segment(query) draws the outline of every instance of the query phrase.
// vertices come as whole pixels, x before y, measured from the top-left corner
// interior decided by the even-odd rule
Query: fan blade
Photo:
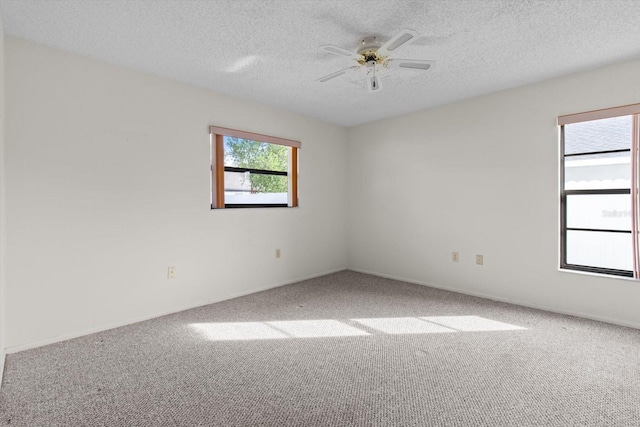
[[[418,38],[418,34],[416,31],[408,29],[403,29],[397,34],[384,44],[378,49],[378,54],[382,56],[388,56],[393,53],[401,47],[411,43]]]
[[[424,71],[433,69],[435,65],[435,61],[426,60],[406,59],[388,59],[388,68],[393,69],[409,69],[422,70]]]
[[[325,82],[332,79],[340,76],[346,73],[347,71],[359,68],[358,66],[351,66],[353,67],[348,67],[317,79],[318,82]]]
[[[334,45],[326,44],[328,45],[321,45],[319,48],[324,51],[341,56],[353,58],[351,59],[360,59],[361,55],[358,54],[339,47]]]
[[[379,80],[374,74],[373,76],[367,76],[367,87],[369,92],[373,93],[378,92],[381,88]]]

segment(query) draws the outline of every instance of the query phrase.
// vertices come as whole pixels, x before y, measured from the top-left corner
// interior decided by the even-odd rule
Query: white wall
[[[4,97],[4,36],[2,18],[0,15],[0,385],[2,381],[5,357],[6,328],[5,324],[6,298],[5,254],[6,240],[6,219],[5,200],[5,154],[4,125]]]
[[[558,185],[558,132],[555,119],[559,115],[640,102],[640,60],[514,89],[349,129],[349,268],[519,303],[640,327],[640,284],[634,281],[558,271],[559,208]],[[451,262],[451,251],[460,251],[460,263]],[[475,265],[475,254],[484,254],[484,266]]]
[[[6,125],[8,249],[7,294],[7,348],[14,351],[161,314],[345,268],[347,256],[346,130],[295,114],[18,40],[6,38]],[[302,141],[299,188],[300,209],[209,210],[209,125],[218,125]],[[177,279],[166,279],[167,266],[177,266]],[[282,259],[275,260],[275,248],[282,249]]]

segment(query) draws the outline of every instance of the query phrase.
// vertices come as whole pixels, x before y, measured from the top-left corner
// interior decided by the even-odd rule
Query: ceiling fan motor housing
[[[356,51],[360,54],[364,54],[367,51],[371,51],[376,52],[383,44],[374,36],[370,36],[365,38],[361,39],[359,49]]]

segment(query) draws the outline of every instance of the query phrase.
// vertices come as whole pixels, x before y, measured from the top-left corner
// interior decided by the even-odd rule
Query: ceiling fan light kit
[[[425,71],[432,69],[435,65],[435,61],[415,59],[399,59],[391,57],[398,49],[411,43],[418,38],[418,32],[408,29],[404,29],[383,44],[374,35],[360,40],[360,46],[356,53],[334,45],[321,45],[320,49],[327,52],[355,60],[358,65],[351,66],[321,77],[317,81],[323,83],[345,74],[349,71],[359,71],[365,74],[368,91],[372,93],[380,91],[381,87],[378,74],[389,69],[409,69]]]

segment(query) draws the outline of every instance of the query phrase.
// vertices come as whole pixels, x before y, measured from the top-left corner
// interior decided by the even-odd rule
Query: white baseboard
[[[5,361],[6,355],[4,349],[0,349],[0,386],[1,388],[4,371]]]
[[[640,329],[640,323],[614,318],[593,315],[588,313],[576,312],[566,310],[562,310],[550,307],[533,304],[523,301],[487,294],[469,291],[462,289],[439,285],[408,278],[389,275],[377,272],[360,269],[348,268],[348,270],[361,273],[405,282],[434,288],[448,291],[482,298],[545,311],[560,314],[573,316],[632,328]]]
[[[248,295],[279,287],[298,282],[315,278],[345,270],[346,268],[332,270],[275,284],[268,285],[254,290],[233,294],[220,298],[192,305],[178,307],[173,309],[127,320],[106,325],[101,327],[91,328],[75,333],[57,336],[25,344],[9,347],[5,349],[7,355],[52,344],[120,327],[187,310]],[[2,355],[4,361],[4,352]]]

